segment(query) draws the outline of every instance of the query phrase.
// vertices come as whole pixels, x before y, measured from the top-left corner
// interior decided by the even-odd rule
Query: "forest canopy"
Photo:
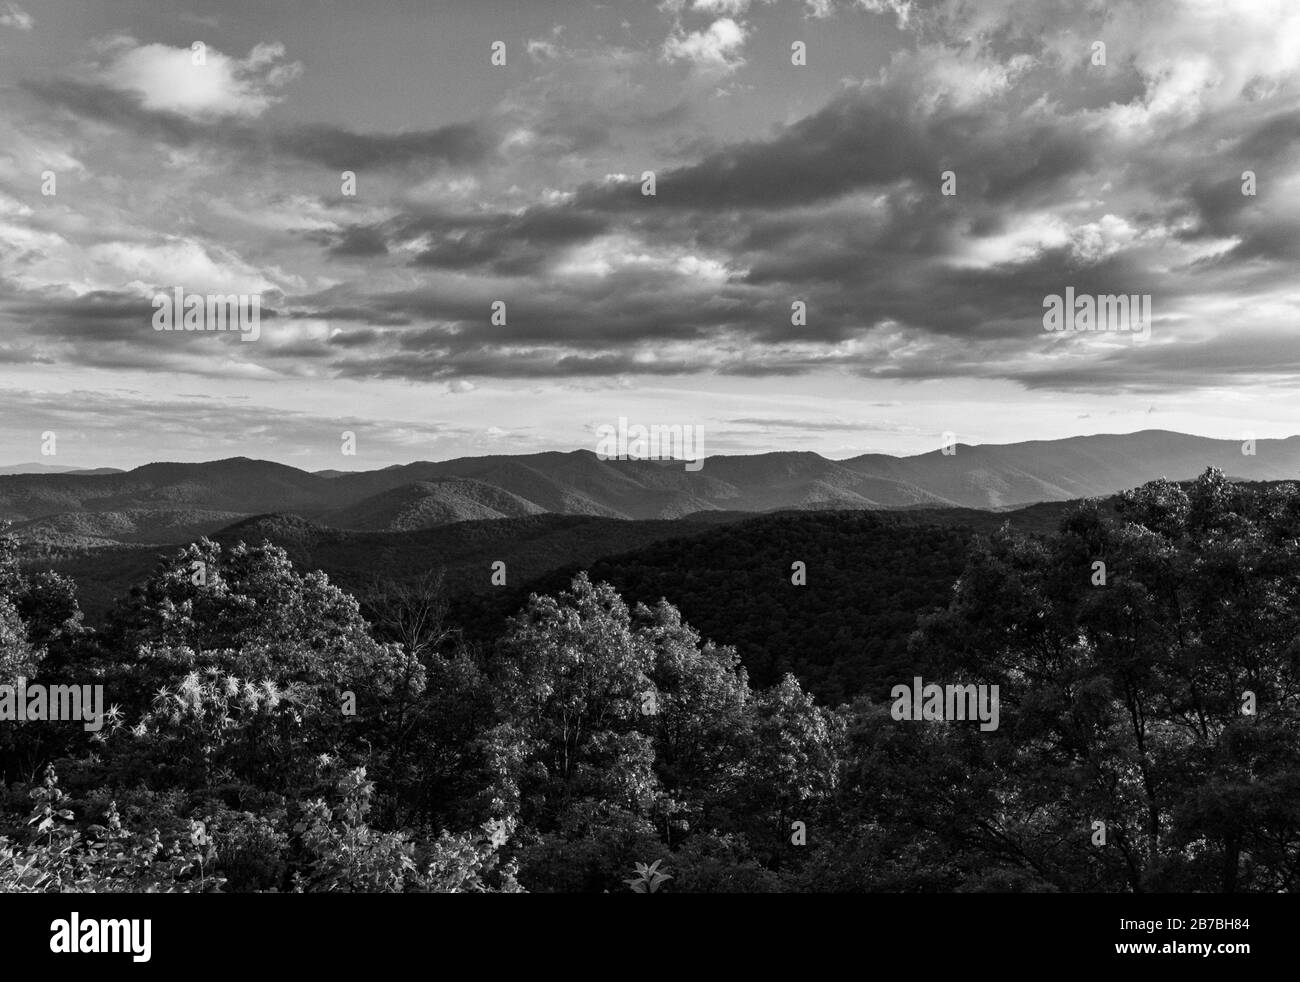
[[[743,620],[742,638],[774,634],[794,604],[831,612],[842,595],[833,550],[805,549],[796,517],[761,542],[766,591],[737,597],[725,581],[699,588],[716,601],[689,624],[678,605],[654,598],[654,577],[630,571],[635,603],[594,571],[528,597],[491,638],[460,629],[438,571],[349,595],[321,572],[298,569],[277,545],[199,541],[174,553],[118,603],[107,623],[87,627],[67,577],[31,569],[14,538],[0,538],[0,682],[102,686],[108,708],[101,730],[48,720],[0,721],[0,891],[766,892],[779,891],[1291,891],[1300,875],[1300,494],[1294,486],[1235,485],[1213,469],[1187,485],[1156,481],[1122,495],[1114,510],[1085,501],[1045,536],[1004,528],[970,539],[949,571],[953,530],[929,528],[930,549],[887,553],[874,591],[891,602],[869,615],[842,609],[848,630],[817,642],[842,652],[865,651],[864,625],[907,615],[897,641],[837,672],[838,653],[801,675],[767,639],[758,658],[710,639]],[[919,675],[948,682],[999,686],[1000,724],[893,719],[886,691]],[[686,588],[721,560],[689,559],[693,546],[663,544],[680,552]],[[896,588],[909,565],[942,586],[904,599]],[[808,561],[806,585],[791,582],[791,559]],[[843,517],[845,536],[862,533],[867,516]],[[835,706],[814,698],[809,684],[834,694]]]

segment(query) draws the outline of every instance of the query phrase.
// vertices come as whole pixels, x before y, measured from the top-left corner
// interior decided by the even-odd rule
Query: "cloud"
[[[244,59],[233,58],[198,41],[193,49],[174,48],[158,43],[140,44],[133,39],[120,36],[100,45],[109,59],[92,73],[96,81],[111,88],[136,95],[144,109],[157,112],[170,112],[201,119],[226,116],[257,117],[280,98],[274,92],[301,73],[301,63],[284,61],[285,49],[281,44],[257,44]]]
[[[970,190],[991,201],[1026,196],[1088,168],[1097,155],[1097,145],[1088,128],[1045,115],[1009,114],[999,107],[971,105],[966,94],[954,101],[936,97],[933,78],[982,73],[977,66],[941,71],[901,69],[884,81],[859,86],[840,95],[822,109],[781,130],[773,139],[733,144],[690,165],[659,175],[655,205],[719,210],[740,207],[764,210],[792,207],[834,199],[856,190],[910,180],[929,189],[936,187],[943,160],[961,161],[964,173],[977,185]],[[607,202],[624,208],[639,198],[639,181],[586,190],[578,198],[598,208]],[[987,89],[985,101],[1001,93],[1001,86]]]
[[[1042,298],[1071,284],[1079,293],[1155,294],[1160,331],[1189,343],[1214,336],[1221,314],[1204,304],[1203,293],[1257,298],[1237,321],[1263,337],[1282,329],[1297,299],[1277,286],[1278,262],[1300,258],[1300,214],[1287,195],[1300,128],[1289,113],[1266,107],[1209,118],[1157,141],[1115,134],[1109,106],[1044,101],[1036,74],[1055,69],[1041,51],[997,59],[989,53],[924,44],[897,56],[878,77],[850,86],[820,109],[762,139],[731,143],[681,167],[659,170],[657,197],[642,197],[637,177],[616,174],[524,210],[432,212],[341,231],[336,242],[364,241],[441,278],[444,288],[352,298],[359,323],[398,316],[429,327],[373,335],[338,371],[360,377],[446,378],[475,374],[526,377],[699,373],[761,377],[833,371],[896,379],[1009,378],[1031,387],[1173,386],[1178,372],[1152,370],[1175,350],[1154,345],[1130,362],[1144,371],[1111,371],[1127,354],[1110,339],[1072,338],[1055,346],[1041,329]],[[1264,201],[1240,195],[1240,164],[1205,153],[1206,145],[1246,150],[1279,181]],[[494,296],[511,296],[510,325],[483,336],[484,310]],[[1271,367],[1246,353],[1227,374],[1253,366],[1262,378],[1289,373],[1285,358]],[[799,296],[809,303],[809,323],[792,332],[789,302]],[[949,199],[938,191],[942,170],[957,172],[959,193]],[[1207,371],[1196,377],[1209,384],[1223,378]]]
[[[896,19],[897,26],[901,31],[908,28],[913,12],[914,0],[854,0],[855,6],[873,13],[893,13]],[[816,6],[829,5],[830,0],[806,0],[809,6]]]
[[[307,469],[326,468],[339,462],[338,432],[347,428],[357,433],[362,451],[356,461],[410,461],[413,454],[425,455],[451,441],[463,452],[482,425],[454,425],[422,418],[403,418],[371,413],[305,411],[274,402],[263,403],[242,394],[179,393],[165,396],[128,389],[74,389],[59,391],[0,387],[0,447],[10,459],[32,454],[32,432],[48,428],[58,431],[59,459],[84,465],[89,460],[127,467],[143,460],[209,460],[239,456],[259,457],[313,455],[319,463],[294,462]],[[213,426],[214,413],[227,412],[234,405],[240,418],[258,422],[244,426]],[[127,463],[103,448],[116,446],[125,437],[143,450],[133,451]]]
[[[691,6],[691,10],[707,13],[715,16],[722,15],[732,17],[743,15],[748,10],[751,0],[694,0]]]
[[[362,226],[355,226],[334,237],[329,252],[336,256],[361,257],[370,257],[388,254],[388,247],[385,239],[378,229]]]
[[[493,127],[507,136],[501,141],[505,165],[518,165],[520,180],[571,181],[573,170],[628,135],[663,130],[688,118],[691,108],[686,99],[661,86],[647,85],[640,75],[654,66],[653,56],[644,51],[619,45],[577,46],[559,44],[557,32],[547,40],[529,44],[535,66],[525,84],[510,90],[490,114]]]
[[[0,275],[8,285],[55,299],[58,283],[95,298],[69,308],[0,307],[7,362],[57,357],[69,364],[139,363],[207,373],[453,382],[476,378],[610,378],[691,374],[752,377],[841,374],[893,380],[998,379],[1034,389],[1143,391],[1291,379],[1299,369],[1292,329],[1300,299],[1291,271],[1300,259],[1300,75],[1285,55],[1300,37],[1281,6],[1275,38],[1253,12],[1244,33],[1204,3],[1073,5],[1063,0],[839,4],[836,13],[904,17],[909,35],[881,60],[788,119],[743,92],[724,126],[701,95],[708,73],[665,70],[678,60],[715,73],[737,67],[751,28],[769,14],[760,5],[710,1],[667,6],[679,22],[660,53],[550,32],[534,45],[527,78],[474,122],[405,133],[369,133],[295,120],[291,112],[223,114],[148,106],[143,92],[84,78],[25,83],[43,102],[34,133],[85,165],[79,218],[58,201],[0,192]],[[137,309],[111,305],[170,270],[203,271],[215,277],[260,276],[283,293],[265,345],[168,347],[140,340]],[[1102,336],[1052,337],[1041,329],[1042,298],[1071,286],[1080,294],[1151,294],[1157,322],[1144,349]],[[337,173],[295,182],[304,220],[247,221],[276,192],[285,161],[307,161]],[[148,156],[171,197],[153,197],[120,175]],[[22,181],[44,152],[0,150],[0,179]],[[340,169],[366,170],[361,199],[336,198]],[[1089,41],[1107,38],[1109,66],[1090,65]],[[1226,50],[1212,71],[1207,56],[1241,41],[1255,65]],[[508,300],[509,324],[489,324],[490,303]],[[654,167],[658,194],[641,195],[639,173]],[[1258,174],[1258,194],[1243,196],[1241,173]],[[791,324],[793,300],[807,302],[807,323]],[[282,65],[283,54],[269,51],[243,61]],[[956,174],[956,195],[939,190],[946,170]],[[766,84],[756,61],[745,83]],[[1177,50],[1196,71],[1179,76]]]
[[[879,421],[865,420],[820,419],[812,417],[742,417],[726,419],[726,423],[734,426],[757,427],[765,429],[787,429],[818,432],[840,431],[849,432],[859,432],[867,430],[891,431],[896,428],[892,425],[880,425]]]
[[[178,236],[169,236],[160,242],[108,242],[92,245],[86,251],[91,260],[118,280],[115,287],[135,289],[150,295],[156,290],[178,284],[195,292],[259,294],[280,289],[280,285],[269,279],[262,270],[246,262],[225,247]]]
[[[10,2],[5,4],[0,10],[0,26],[13,28],[22,31],[31,31],[34,26],[34,19],[29,13],[15,3]]]
[[[662,57],[668,61],[687,61],[700,70],[712,73],[728,73],[734,71],[745,63],[740,53],[748,33],[746,28],[731,18],[720,18],[704,30],[687,33],[677,30],[666,39],[662,47]]]
[[[554,42],[543,39],[531,39],[527,42],[526,50],[530,57],[539,62],[560,58],[560,49]]]
[[[170,145],[180,147],[203,146],[236,152],[255,162],[264,163],[270,158],[299,159],[335,170],[371,168],[394,169],[410,166],[460,166],[479,162],[495,149],[497,139],[485,124],[449,124],[435,129],[390,133],[366,133],[326,124],[269,125],[260,120],[196,118],[167,110],[146,109],[138,95],[100,87],[69,79],[51,81],[23,83],[23,87],[46,103],[60,106],[87,120],[111,124]]]

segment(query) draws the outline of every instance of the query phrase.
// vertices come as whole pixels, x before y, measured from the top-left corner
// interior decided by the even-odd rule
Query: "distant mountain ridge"
[[[1300,479],[1300,437],[1256,441],[1254,455],[1242,454],[1242,443],[1151,429],[1131,434],[1100,435],[998,445],[958,445],[952,455],[936,451],[904,458],[874,453],[835,462],[810,451],[708,457],[700,471],[686,471],[683,462],[602,460],[589,450],[478,457],[390,466],[370,471],[305,471],[275,462],[238,458],[198,463],[151,463],[126,472],[0,475],[0,517],[39,536],[164,543],[232,517],[291,512],[324,526],[365,531],[413,531],[457,522],[551,513],[620,519],[675,519],[701,512],[949,507],[1003,509],[1032,503],[1108,495],[1159,478],[1189,480],[1212,465],[1244,481]]]
[[[35,474],[67,473],[78,474],[99,474],[122,473],[121,469],[108,467],[100,468],[82,468],[33,462],[0,466],[0,475]]]

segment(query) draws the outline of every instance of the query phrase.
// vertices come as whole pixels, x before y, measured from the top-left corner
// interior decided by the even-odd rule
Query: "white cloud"
[[[570,250],[564,261],[556,266],[555,273],[558,277],[601,278],[627,271],[635,271],[644,276],[657,276],[665,282],[672,280],[716,286],[726,282],[733,274],[724,262],[711,257],[680,253],[672,248],[654,247],[623,232],[602,236]]]
[[[230,249],[177,236],[167,236],[162,243],[149,243],[116,241],[94,245],[84,251],[93,263],[105,289],[129,289],[147,295],[166,287],[179,284],[191,291],[221,293],[261,293],[280,289],[278,285],[266,277],[262,271],[242,260]]]
[[[999,50],[1007,35],[1036,40],[1035,62],[1054,65],[1067,77],[1081,71],[1095,77],[1132,68],[1146,84],[1140,99],[1111,105],[1109,113],[1117,128],[1143,134],[1153,125],[1179,127],[1201,119],[1205,112],[1239,111],[1243,101],[1300,99],[1300,6],[1292,0],[1111,0],[1103,4],[1049,4],[1036,0],[940,0],[921,6],[910,0],[853,0],[860,9],[894,13],[900,26],[940,35],[945,42],[981,59],[1002,59]],[[1108,67],[1090,65],[1093,41],[1105,42]]]
[[[1086,263],[1097,263],[1128,247],[1139,237],[1139,230],[1123,218],[1107,213],[1097,220],[1074,228],[1070,233],[1072,254],[1077,259]]]
[[[1129,55],[1148,84],[1144,102],[1145,117],[1136,123],[1140,126],[1167,120],[1176,125],[1192,122],[1208,111],[1237,111],[1244,93],[1252,91],[1269,97],[1269,101],[1300,98],[1300,8],[1288,0],[1240,0],[1210,4],[1204,0],[1183,0],[1170,4],[1159,16],[1141,7],[1124,7],[1111,13],[1115,34],[1110,54],[1121,59]]]
[[[334,208],[325,199],[301,194],[277,194],[251,194],[241,201],[230,198],[214,198],[206,205],[212,213],[254,228],[279,232],[293,232],[305,230],[339,230],[341,221],[351,222],[368,219],[377,221],[386,216],[377,209],[368,209],[364,213],[353,207]]]
[[[667,60],[686,60],[707,71],[730,72],[743,65],[744,61],[739,53],[747,36],[746,28],[730,18],[720,18],[706,29],[685,34],[678,32],[666,39],[663,46],[663,57]]]
[[[733,17],[744,14],[750,5],[751,0],[694,0],[692,6],[693,10],[707,13],[713,15],[724,15]]]
[[[153,43],[140,45],[132,38],[115,38],[104,45],[112,59],[97,71],[97,80],[116,89],[137,94],[147,109],[176,112],[193,117],[230,116],[258,116],[279,99],[272,92],[301,73],[301,63],[283,61],[285,50],[282,44],[257,44],[245,59],[233,58],[209,46],[203,52],[203,64],[195,64],[194,50]]]
[[[563,28],[560,24],[551,29],[549,40],[545,38],[529,39],[526,46],[527,52],[532,59],[539,63],[555,60],[562,57],[568,57],[573,54],[565,50],[561,44]]]
[[[552,60],[558,57],[560,53],[558,48],[554,43],[541,39],[531,39],[527,42],[526,51],[536,61],[543,61]]]
[[[450,177],[435,176],[403,192],[402,200],[417,205],[434,205],[447,202],[463,202],[478,193],[480,189],[480,181],[472,175]]]
[[[1017,214],[998,234],[959,239],[956,250],[948,260],[953,267],[963,269],[986,270],[1001,266],[1022,264],[1033,260],[1046,250],[1061,248],[1070,243],[1070,228],[1063,219],[1050,213]]]
[[[8,130],[0,144],[0,178],[20,184],[29,184],[32,175],[38,175],[46,168],[61,176],[74,171],[84,174],[86,169],[81,161],[67,152],[66,145],[34,132],[25,132],[16,125],[12,119],[5,119],[4,124]]]
[[[924,44],[911,51],[896,53],[888,68],[881,73],[880,80],[866,83],[875,86],[883,81],[894,87],[910,92],[915,106],[926,114],[934,113],[941,105],[962,108],[1001,100],[1035,64],[1033,57],[1022,53],[1003,60],[990,57],[975,49],[961,50],[948,45]]]
[[[0,13],[0,26],[9,27],[22,31],[31,31],[34,26],[34,20],[30,14],[13,2],[5,4]]]
[[[908,28],[911,19],[912,9],[912,0],[856,0],[856,5],[872,13],[883,13],[892,12],[895,16],[898,28],[903,31]],[[810,6],[815,5],[829,5],[829,0],[807,0]]]

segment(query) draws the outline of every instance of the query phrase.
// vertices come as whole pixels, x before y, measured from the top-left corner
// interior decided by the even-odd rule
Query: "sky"
[[[246,456],[312,469],[354,469],[480,454],[595,449],[598,428],[618,421],[701,427],[706,453],[921,454],[945,442],[999,443],[1158,428],[1229,439],[1300,434],[1300,5],[1291,0],[625,0],[377,0],[361,4],[330,0],[0,1],[0,460],[94,467]],[[154,331],[152,298],[174,291],[261,297],[261,334]],[[1150,296],[1150,333],[1045,331],[1045,297],[1076,294]]]

